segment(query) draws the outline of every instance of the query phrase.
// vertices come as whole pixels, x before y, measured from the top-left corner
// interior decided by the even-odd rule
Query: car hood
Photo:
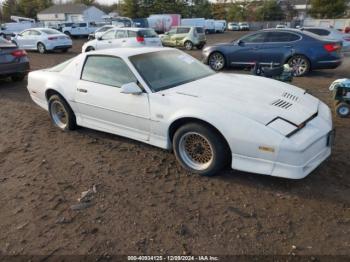
[[[206,103],[210,103],[242,115],[266,125],[277,118],[282,118],[296,125],[300,125],[309,119],[317,113],[319,104],[319,100],[309,94],[304,90],[282,82],[262,77],[248,75],[219,73],[214,75],[195,81],[164,91],[171,96],[189,96],[193,97],[193,105],[196,105],[195,100],[199,99]],[[197,104],[202,106],[202,103]]]

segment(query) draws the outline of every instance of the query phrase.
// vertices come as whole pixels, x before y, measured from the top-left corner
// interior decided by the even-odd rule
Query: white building
[[[44,23],[45,26],[52,26],[64,22],[80,22],[84,21],[89,22],[102,22],[103,18],[106,14],[102,11],[94,6],[87,6],[83,4],[63,4],[61,5],[54,5],[38,13],[37,17],[40,22]]]

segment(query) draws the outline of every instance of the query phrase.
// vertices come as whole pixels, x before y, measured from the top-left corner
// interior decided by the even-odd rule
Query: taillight
[[[48,37],[48,40],[57,40],[59,38],[57,37]]]
[[[136,39],[136,41],[141,43],[144,42],[144,37],[142,36],[137,36]]]
[[[25,56],[27,56],[27,55],[26,51],[22,50],[16,50],[12,52],[11,51],[11,55],[17,58]]]
[[[329,52],[333,52],[338,50],[342,48],[341,47],[339,44],[325,44],[324,46],[325,50]]]

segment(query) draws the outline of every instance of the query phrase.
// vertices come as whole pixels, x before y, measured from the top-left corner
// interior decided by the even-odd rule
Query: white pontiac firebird
[[[145,48],[113,49],[84,53],[53,68],[31,72],[28,78],[28,90],[34,102],[48,111],[53,123],[62,130],[73,130],[77,125],[115,134],[144,142],[165,149],[172,149],[181,165],[193,172],[203,175],[213,175],[229,163],[233,169],[285,178],[300,179],[306,176],[330,156],[333,135],[331,111],[324,103],[297,87],[270,79],[248,75],[216,73],[186,53],[170,48]]]

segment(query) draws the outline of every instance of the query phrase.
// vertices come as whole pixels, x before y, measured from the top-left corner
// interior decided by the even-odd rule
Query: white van
[[[9,22],[11,23],[7,23],[1,24],[0,31],[0,37],[7,38],[7,37],[11,37],[24,30],[31,28],[33,25],[33,23],[29,22]]]
[[[216,20],[215,21],[215,32],[218,33],[224,33],[225,29],[225,25],[222,21]]]

